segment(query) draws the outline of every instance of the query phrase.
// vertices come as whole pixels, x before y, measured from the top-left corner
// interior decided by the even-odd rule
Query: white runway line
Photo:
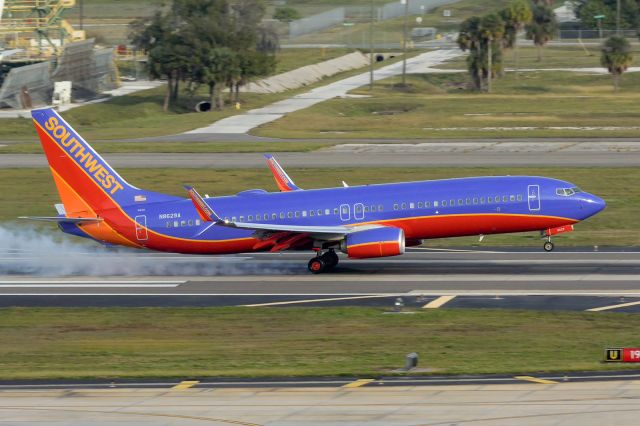
[[[84,281],[76,280],[16,280],[12,281],[0,281],[0,289],[3,288],[175,288],[182,284],[186,283],[186,281],[150,281],[132,280],[122,281],[88,280]]]
[[[633,301],[635,302],[631,302],[619,304],[600,307],[598,307],[585,310],[587,311],[597,312],[601,311],[610,310],[627,307],[635,306],[640,305],[640,301]]]
[[[263,303],[256,304],[240,305],[246,307],[256,307],[275,306],[282,305],[301,304],[319,302],[335,301],[354,300],[363,299],[382,298],[391,297],[385,294],[386,295],[374,295],[356,296],[340,297],[332,298],[310,299],[303,300],[283,301]],[[282,295],[285,296],[290,296],[288,295]]]
[[[535,274],[529,275],[495,274],[478,275],[474,274],[441,274],[427,275],[423,274],[401,275],[382,274],[376,275],[371,274],[363,275],[328,275],[284,275],[262,276],[250,276],[252,283],[263,282],[282,282],[299,281],[303,279],[308,282],[361,282],[365,283],[378,282],[426,282],[430,283],[445,282],[538,282],[553,281],[568,282],[583,281],[587,282],[596,281],[621,282],[630,281],[640,282],[640,276],[632,274],[621,274],[617,275],[605,274]],[[190,282],[206,281],[211,282],[244,282],[248,281],[248,276],[213,276],[209,277],[193,277]]]

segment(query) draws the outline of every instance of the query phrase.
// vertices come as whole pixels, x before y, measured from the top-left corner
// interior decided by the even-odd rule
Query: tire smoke
[[[0,225],[0,275],[69,276],[199,276],[304,274],[306,262],[279,261],[277,253],[271,260],[256,260],[248,256],[209,256],[168,254],[118,247],[104,247],[95,242],[87,241],[65,235],[55,235],[43,229],[12,224]]]

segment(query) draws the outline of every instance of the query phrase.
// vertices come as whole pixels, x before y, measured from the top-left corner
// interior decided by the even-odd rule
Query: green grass
[[[520,46],[518,50],[518,68],[523,69],[527,68],[532,69],[567,68],[601,67],[600,60],[600,46],[559,46],[551,44],[545,47],[543,51],[543,60],[538,63],[537,56],[537,49],[532,46]],[[442,69],[462,69],[466,70],[466,57],[462,56],[436,67]],[[505,69],[510,69],[515,68],[516,64],[513,50],[504,50],[503,61]],[[640,56],[640,45],[634,43],[631,45],[634,58]]]
[[[235,141],[196,142],[190,141],[188,142],[92,142],[91,144],[99,153],[258,153],[281,152],[310,152],[325,147],[336,145],[338,142],[249,142]],[[42,153],[42,147],[38,141],[19,143],[12,143],[0,148],[0,154],[23,154]]]
[[[377,84],[373,92],[363,87],[352,92],[359,94],[371,94],[372,98],[346,99],[333,99],[303,110],[289,114],[281,119],[255,129],[252,133],[262,136],[293,138],[399,138],[496,137],[637,137],[640,133],[639,129],[588,130],[572,129],[490,130],[481,128],[494,127],[584,127],[597,126],[636,127],[640,121],[640,73],[630,73],[623,76],[620,92],[613,92],[610,76],[548,71],[523,73],[518,77],[512,73],[495,80],[492,94],[472,93],[465,88],[468,81],[467,73],[413,75],[408,77],[409,89],[400,91],[392,87],[399,81],[397,77],[387,79]]]
[[[638,228],[637,213],[640,209],[640,192],[631,190],[634,182],[640,181],[640,168],[384,168],[384,178],[380,178],[380,169],[370,168],[346,169],[287,169],[290,176],[303,188],[335,187],[344,179],[351,185],[489,175],[538,175],[567,180],[605,199],[609,206],[603,212],[576,226],[576,231],[556,237],[556,242],[561,246],[640,246],[640,232]],[[188,182],[194,185],[200,192],[215,195],[226,195],[253,188],[263,188],[270,191],[278,191],[271,174],[266,167],[259,169],[237,169],[233,170],[205,169],[123,169],[118,172],[133,185],[150,190],[185,196],[181,183]],[[44,216],[54,214],[53,206],[59,199],[49,171],[45,169],[0,169],[0,221],[7,221],[23,215]],[[537,246],[541,244],[537,233],[489,235],[484,240],[483,245]],[[476,237],[428,240],[427,246],[459,246],[478,245]]]
[[[384,315],[380,309],[348,307],[344,308],[6,308],[0,310],[0,377],[5,380],[58,378],[177,377],[231,376],[238,377],[311,376],[349,376],[373,377],[391,374],[391,370],[403,366],[405,354],[415,351],[419,354],[424,365],[434,369],[436,374],[523,373],[587,370],[619,370],[635,366],[602,363],[604,347],[636,345],[640,316],[620,313],[570,313],[503,310],[429,310],[410,315]]]
[[[354,51],[354,49],[340,48],[291,48],[287,49],[281,49],[277,54],[278,64],[277,62],[276,74],[277,74],[289,71],[308,65],[314,64],[348,54]]]

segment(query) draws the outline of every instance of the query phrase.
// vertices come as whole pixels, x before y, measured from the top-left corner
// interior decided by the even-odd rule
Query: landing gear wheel
[[[326,263],[328,267],[332,268],[336,266],[339,262],[339,258],[335,251],[331,250],[321,256]]]
[[[318,274],[324,272],[327,268],[327,264],[325,260],[324,260],[320,257],[315,257],[309,261],[308,266],[309,271],[314,274]]]
[[[551,242],[549,241],[544,243],[543,247],[546,252],[551,252],[554,248],[554,244]]]

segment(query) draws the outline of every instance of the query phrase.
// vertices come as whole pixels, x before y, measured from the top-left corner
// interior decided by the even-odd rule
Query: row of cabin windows
[[[470,205],[476,205],[493,204],[521,201],[523,200],[523,196],[520,194],[516,195],[510,195],[483,197],[478,197],[461,199],[457,199],[457,206]],[[419,208],[431,208],[431,201],[427,201],[423,202],[418,202],[417,204],[413,202],[395,203],[393,207],[395,211],[400,209],[404,210],[408,208],[410,209]],[[456,199],[449,199],[451,200],[433,201],[433,207],[435,208],[440,206],[444,207],[451,206],[456,206]]]
[[[169,228],[173,228],[191,226],[199,226],[201,223],[200,219],[197,219],[193,220],[189,219],[189,220],[174,221],[170,221],[166,222],[166,227]]]
[[[337,208],[332,209],[325,209],[293,211],[274,213],[269,214],[269,213],[250,215],[246,215],[246,222],[256,222],[283,219],[288,218],[288,219],[320,216],[339,215],[339,209]],[[364,206],[361,204],[357,204],[354,210],[358,213],[363,212],[383,212],[383,205],[376,205]],[[238,222],[245,222],[245,216],[234,216],[230,218],[228,217],[223,218],[225,221]]]

